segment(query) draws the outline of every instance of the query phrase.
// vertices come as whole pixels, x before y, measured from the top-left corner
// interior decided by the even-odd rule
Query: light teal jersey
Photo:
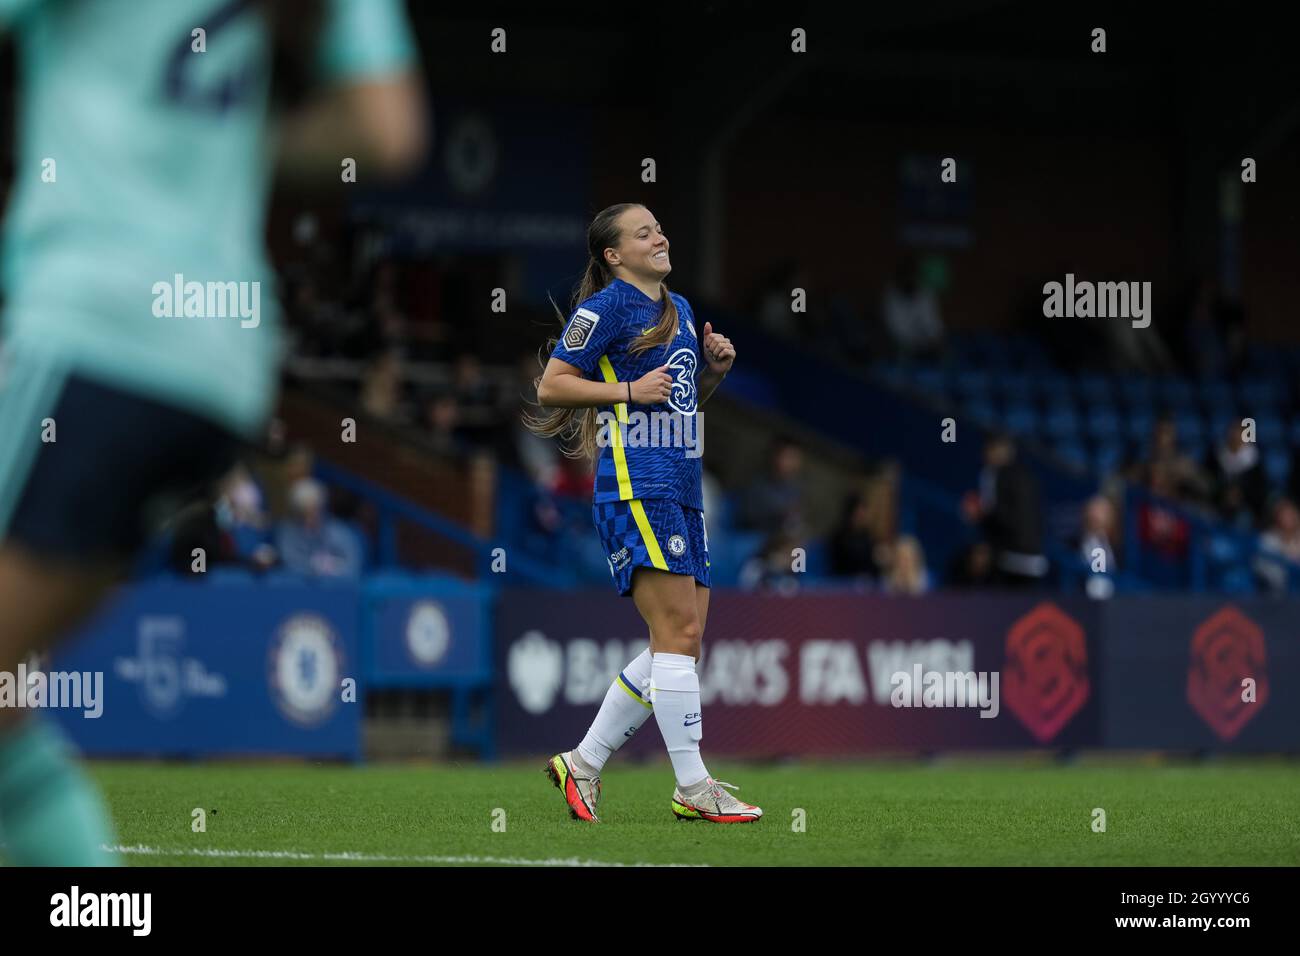
[[[0,278],[4,287],[3,336],[18,355],[43,350],[87,377],[186,408],[248,435],[262,426],[273,405],[281,347],[274,278],[264,254],[264,211],[271,164],[267,126],[270,39],[260,3],[251,0],[0,0],[0,30],[13,31],[20,58],[16,170],[0,255]],[[379,77],[414,65],[415,48],[400,0],[327,0],[319,57],[323,82]]]

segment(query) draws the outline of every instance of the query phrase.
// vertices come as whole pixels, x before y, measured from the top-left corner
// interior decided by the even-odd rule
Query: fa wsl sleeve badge
[[[563,337],[563,344],[568,351],[578,351],[584,348],[591,336],[600,318],[598,314],[579,307],[572,317]]]

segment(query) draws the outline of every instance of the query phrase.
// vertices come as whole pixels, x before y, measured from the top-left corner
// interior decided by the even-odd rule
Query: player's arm
[[[705,322],[704,335],[701,345],[707,367],[699,375],[697,404],[702,405],[717,388],[730,370],[735,360],[736,352],[729,339],[719,333],[713,332],[711,322]]]
[[[538,384],[538,401],[542,406],[579,408],[614,404],[628,401],[629,382],[600,382],[587,379],[583,370],[555,357],[551,357]],[[667,366],[660,367],[629,383],[632,403],[649,405],[667,401],[673,377],[666,372]]]
[[[412,70],[387,77],[338,85],[324,91],[298,113],[284,120],[279,132],[278,159],[282,170],[297,175],[338,177],[344,157],[356,160],[359,177],[372,169],[387,177],[409,172],[422,160],[428,144],[427,106],[419,74]]]
[[[316,65],[318,80],[316,97],[296,113],[284,119],[278,131],[278,160],[283,169],[302,175],[338,176],[343,158],[355,159],[360,177],[372,169],[382,175],[395,175],[408,171],[423,158],[429,137],[428,114],[416,46],[401,0],[326,0]]]

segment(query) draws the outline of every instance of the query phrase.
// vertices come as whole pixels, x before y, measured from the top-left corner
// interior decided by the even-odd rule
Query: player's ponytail
[[[596,407],[580,408],[555,408],[537,415],[525,411],[523,418],[524,425],[539,436],[560,438],[566,455],[570,457],[594,459],[599,451],[597,440],[599,429]],[[641,207],[636,203],[621,203],[607,207],[595,216],[588,230],[588,263],[573,296],[571,310],[610,284],[615,277],[604,257],[604,249],[618,245],[621,238],[617,221],[627,210]],[[679,316],[666,283],[660,282],[662,309],[656,325],[635,339],[628,349],[632,355],[672,342],[678,331]],[[558,339],[552,337],[539,354],[539,361],[543,368]],[[552,299],[552,305],[559,319],[561,334],[568,319]],[[534,389],[541,382],[540,374],[534,381]]]
[[[560,439],[562,450],[567,457],[594,459],[598,452],[597,438],[598,434],[597,409],[593,407],[578,408],[561,407],[544,410],[539,415],[525,409],[522,418],[523,424],[531,431],[543,437],[556,437]],[[539,363],[544,370],[550,355],[558,341],[558,336],[548,340],[538,354]],[[590,261],[579,288],[585,289],[599,265]],[[552,305],[559,320],[561,334],[568,319],[551,298]],[[593,293],[575,293],[575,303],[583,301]],[[533,379],[534,394],[540,384],[541,374]]]

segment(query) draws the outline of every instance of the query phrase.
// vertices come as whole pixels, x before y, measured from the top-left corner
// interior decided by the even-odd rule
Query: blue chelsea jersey
[[[581,369],[589,380],[612,382],[633,382],[662,365],[673,378],[668,401],[653,405],[620,403],[598,407],[599,447],[593,498],[595,504],[621,500],[667,498],[702,511],[701,489],[703,437],[702,417],[697,407],[699,373],[704,366],[691,307],[681,295],[670,293],[678,311],[679,329],[671,342],[634,355],[628,350],[642,333],[657,324],[663,305],[623,280],[617,279],[581,303],[570,317],[551,356]]]

